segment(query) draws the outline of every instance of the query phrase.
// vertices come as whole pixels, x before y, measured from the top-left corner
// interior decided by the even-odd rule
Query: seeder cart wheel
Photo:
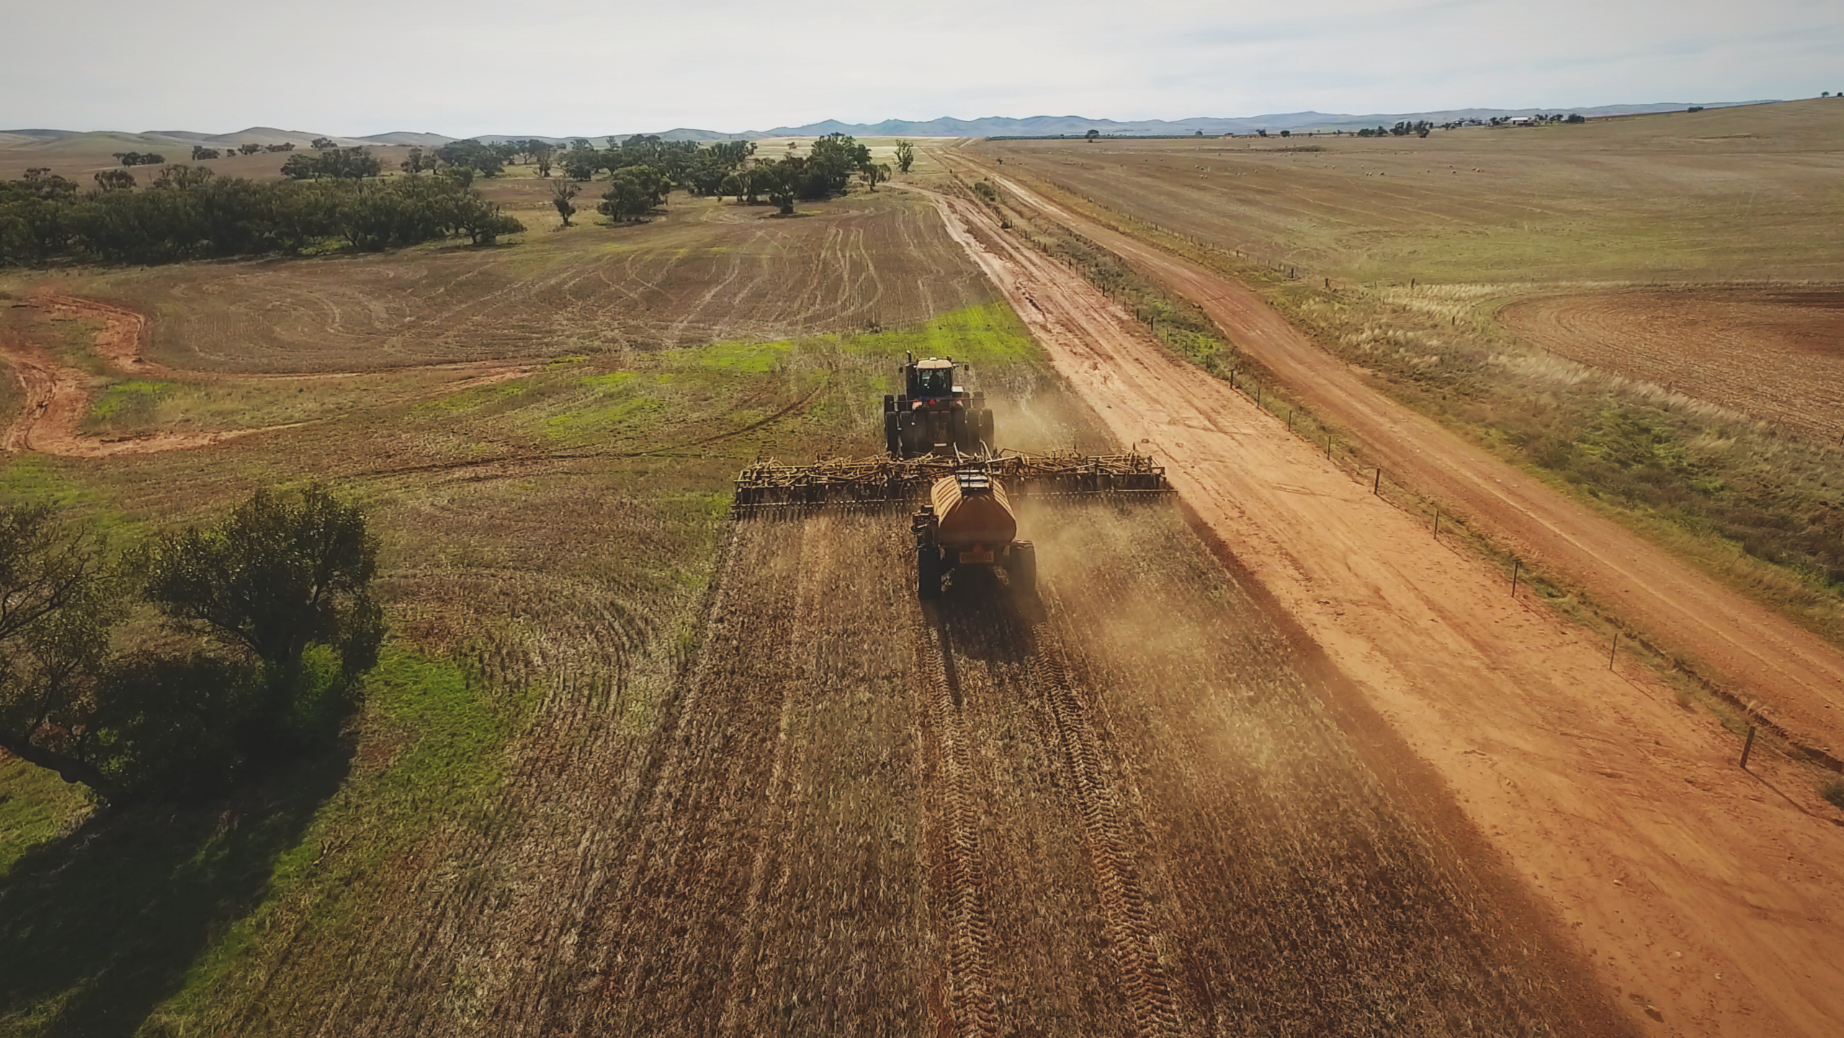
[[[1008,565],[1013,591],[1023,594],[1036,594],[1037,570],[1034,543],[1029,541],[1018,541],[1013,544]]]
[[[939,549],[933,545],[924,544],[917,547],[917,593],[919,599],[928,600],[938,598],[941,590],[940,553]]]

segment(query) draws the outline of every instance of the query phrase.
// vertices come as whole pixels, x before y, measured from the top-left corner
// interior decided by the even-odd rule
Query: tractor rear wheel
[[[901,446],[899,428],[899,414],[892,409],[884,414],[884,432],[887,454],[901,456]]]

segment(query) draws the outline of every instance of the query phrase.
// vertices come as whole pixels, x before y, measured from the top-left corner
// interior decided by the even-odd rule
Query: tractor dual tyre
[[[887,453],[900,457],[902,453],[902,447],[899,428],[899,414],[893,410],[888,410],[884,416],[884,434]]]

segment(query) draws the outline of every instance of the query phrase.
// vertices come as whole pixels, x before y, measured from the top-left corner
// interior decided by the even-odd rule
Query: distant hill
[[[1322,113],[1313,111],[1226,118],[1199,117],[1172,121],[1160,120],[1120,121],[1072,116],[1040,116],[1024,118],[987,117],[969,120],[946,118],[924,121],[889,120],[870,124],[851,124],[830,120],[798,126],[783,126],[748,137],[813,136],[836,132],[859,136],[974,137],[997,136],[1079,136],[1091,129],[1110,135],[1170,135],[1252,133],[1258,130],[1289,131],[1348,129],[1424,120],[1436,123],[1549,113],[1576,114],[1592,117],[1680,111],[1696,103],[1709,108],[1765,103],[1758,101],[1615,105],[1586,108],[1463,109],[1423,112],[1355,115]]]
[[[356,138],[359,143],[386,146],[397,145],[436,148],[459,139],[430,132],[416,132],[399,131]]]
[[[986,117],[972,119],[888,120],[875,123],[848,123],[831,120],[759,131],[724,132],[682,127],[656,133],[664,139],[702,141],[817,136],[835,132],[866,137],[1080,136],[1092,129],[1111,136],[1216,134],[1351,129],[1409,121],[1451,122],[1457,120],[1559,113],[1598,117],[1679,111],[1691,106],[1690,101],[1574,108],[1469,109],[1358,115],[1310,111],[1243,117],[1203,117],[1174,120],[1119,121],[1078,116]],[[438,147],[457,139],[436,133],[399,131],[362,137],[345,137],[268,127],[253,127],[232,133],[208,134],[180,130],[148,131],[139,134],[38,129],[0,130],[0,144],[28,147],[79,138],[118,140],[128,144],[230,145],[295,143],[299,147],[325,135],[343,146],[372,145]],[[488,142],[536,139],[562,145],[572,138],[487,134],[476,138]],[[1775,102],[1764,101],[1694,102],[1708,109]],[[582,135],[598,143],[609,137],[626,138],[631,133]]]

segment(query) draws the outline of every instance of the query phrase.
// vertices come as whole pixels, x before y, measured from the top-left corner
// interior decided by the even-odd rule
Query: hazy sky
[[[5,0],[0,16],[0,128],[229,131],[260,124],[351,136],[393,130],[561,135],[660,130],[681,126],[733,131],[817,121],[1053,114],[1125,119],[1252,115],[1305,110],[1384,113],[1463,107],[1564,107],[1619,103],[1804,97],[1844,87],[1844,2],[1833,0],[1352,0],[1061,0],[781,3],[464,0],[99,0],[59,4]]]

